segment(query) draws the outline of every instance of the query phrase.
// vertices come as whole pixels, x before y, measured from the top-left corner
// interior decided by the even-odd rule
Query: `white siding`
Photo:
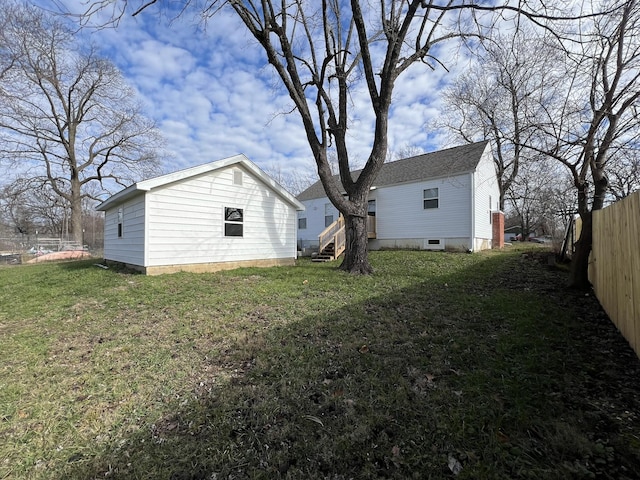
[[[495,169],[490,149],[488,148],[483,155],[476,170],[474,179],[475,187],[475,199],[474,203],[475,211],[474,225],[475,235],[475,249],[490,248],[492,237],[491,211],[499,210],[499,191]]]
[[[147,193],[148,219],[148,241],[147,266],[154,266],[220,262],[231,262],[262,259],[296,258],[296,235],[297,221],[296,210],[262,182],[244,169],[242,185],[234,185],[232,172],[240,167],[235,166],[214,171],[155,189]],[[243,208],[243,237],[224,237],[224,211],[225,207]]]
[[[465,174],[453,177],[379,188],[370,193],[370,199],[376,199],[376,232],[378,240],[399,239],[421,239],[470,237],[471,214],[469,201],[470,175]],[[438,208],[424,209],[423,200],[424,189],[438,188]]]
[[[298,239],[304,248],[318,245],[318,236],[325,228],[325,209],[327,204],[330,204],[329,211],[333,216],[334,221],[338,219],[339,213],[337,209],[331,204],[328,198],[323,198],[310,200],[303,202],[306,208],[304,212],[298,212],[298,218],[307,218],[307,229],[298,229]]]
[[[372,248],[387,247],[403,247],[422,248],[426,240],[433,239],[445,240],[445,245],[467,248],[471,248],[471,195],[470,190],[471,174],[463,174],[458,176],[378,188],[370,192],[369,200],[376,200],[376,240],[370,243]],[[324,229],[324,206],[328,201],[327,197],[303,202],[306,208],[305,212],[300,212],[298,216],[307,218],[307,228],[298,231],[298,237],[302,243],[308,242],[317,246],[319,233]],[[438,188],[438,209],[424,209],[423,201],[424,189]],[[337,209],[335,213],[337,219]]]
[[[144,231],[145,209],[144,195],[140,195],[132,199],[106,211],[105,218],[104,259],[135,265],[144,265]],[[123,208],[123,225],[122,236],[118,238],[118,212],[119,208]]]
[[[370,248],[393,247],[425,248],[429,240],[442,240],[446,247],[478,250],[491,247],[492,229],[490,213],[498,209],[499,203],[499,190],[491,150],[488,143],[475,172],[466,173],[444,178],[433,179],[376,188],[369,193],[369,200],[376,200],[376,239],[370,242]],[[297,231],[302,243],[307,242],[317,245],[319,233],[324,229],[324,206],[328,201],[327,197],[304,201],[306,211],[298,214],[307,219],[307,229]],[[424,209],[423,200],[423,191],[432,188],[438,188],[438,209]]]

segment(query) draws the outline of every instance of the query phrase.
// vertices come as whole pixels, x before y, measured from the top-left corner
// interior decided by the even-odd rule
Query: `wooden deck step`
[[[316,256],[311,260],[314,262],[325,262],[332,261],[336,259],[335,252],[334,243],[330,243]]]

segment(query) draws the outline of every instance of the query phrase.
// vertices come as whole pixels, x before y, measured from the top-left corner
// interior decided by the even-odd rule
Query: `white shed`
[[[502,218],[499,209],[499,188],[489,142],[483,141],[386,163],[382,167],[369,193],[369,249],[392,248],[404,248],[437,250],[448,249],[477,251],[499,245],[498,234],[494,232],[494,223]],[[326,238],[323,232],[331,231],[340,214],[328,199],[322,185],[319,181],[297,196],[307,209],[298,213],[298,235],[300,246],[304,249],[324,249],[319,237]],[[357,179],[359,170],[351,174]]]
[[[297,236],[296,227],[297,211],[303,211],[305,206],[242,154],[231,157],[136,183],[117,193],[100,204],[97,209],[105,212],[104,257],[106,261],[117,262],[151,275],[181,271],[205,272],[248,266],[272,266],[293,264],[297,255]]]

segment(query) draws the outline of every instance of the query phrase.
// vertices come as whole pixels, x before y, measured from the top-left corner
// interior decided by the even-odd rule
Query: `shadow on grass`
[[[70,271],[74,271],[97,270],[101,268],[97,265],[105,265],[105,260],[101,257],[91,257],[91,258],[79,260],[72,260],[53,262],[49,262],[50,264],[55,263],[59,268]],[[126,271],[123,269],[123,273],[138,273],[131,270]],[[107,267],[110,269],[113,267]]]
[[[593,300],[562,291],[563,275],[540,265],[536,258],[493,256],[455,275],[417,279],[411,287],[355,304],[346,299],[343,308],[304,317],[287,326],[269,327],[269,317],[255,319],[266,324],[261,333],[250,332],[238,340],[224,367],[225,374],[185,388],[188,392],[159,412],[157,420],[88,459],[79,454],[69,457],[68,478],[238,479],[243,478],[451,478],[456,474],[460,478],[634,478],[640,467],[640,426],[635,413],[639,408],[638,361]],[[89,262],[77,262],[68,268],[89,268]],[[217,362],[215,355],[202,362]]]

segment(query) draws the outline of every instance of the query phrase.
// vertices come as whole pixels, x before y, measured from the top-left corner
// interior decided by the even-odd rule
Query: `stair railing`
[[[334,259],[338,257],[346,248],[346,237],[344,217],[340,214],[339,218],[323,230],[319,235],[319,253],[322,253],[323,251],[329,244],[334,243]]]

